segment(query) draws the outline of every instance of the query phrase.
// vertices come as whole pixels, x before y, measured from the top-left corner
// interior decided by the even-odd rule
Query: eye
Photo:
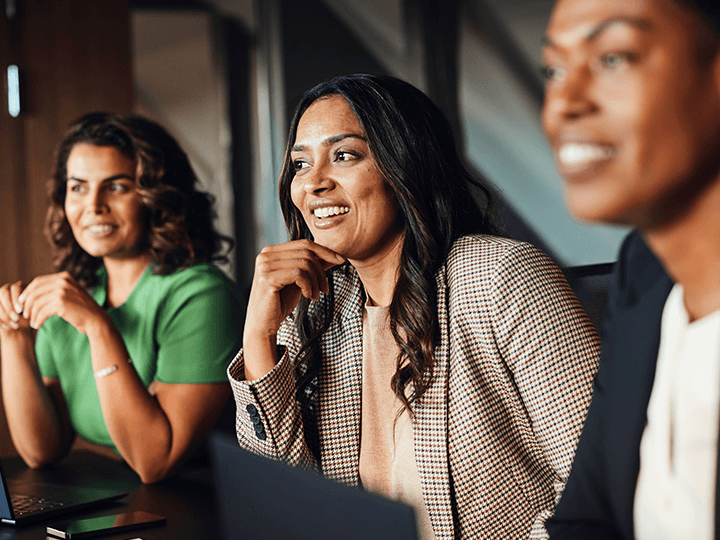
[[[355,159],[359,156],[351,152],[343,150],[339,150],[335,153],[335,157],[336,161],[350,161]]]
[[[73,193],[81,193],[84,191],[84,187],[82,184],[78,183],[70,183],[72,184],[68,184],[68,186],[67,191]]]
[[[602,64],[606,67],[611,68],[615,68],[623,62],[623,58],[618,54],[613,53],[604,55],[601,59]]]
[[[309,164],[305,161],[301,159],[297,159],[293,161],[293,167],[296,173],[304,169],[309,167]]]
[[[542,68],[542,74],[547,81],[553,81],[562,79],[565,75],[566,71],[564,67],[553,65],[547,65]]]
[[[627,62],[631,63],[635,61],[637,56],[633,53],[623,52],[616,52],[612,53],[603,54],[600,59],[602,66],[606,68],[613,69],[618,67]]]
[[[112,192],[119,193],[127,192],[130,188],[128,186],[122,183],[117,182],[113,182],[108,185],[108,190]]]

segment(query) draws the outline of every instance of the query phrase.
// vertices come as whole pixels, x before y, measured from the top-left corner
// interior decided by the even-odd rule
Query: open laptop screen
[[[14,517],[11,511],[11,507],[10,498],[8,487],[5,481],[3,471],[0,463],[0,520],[6,519],[10,521]]]

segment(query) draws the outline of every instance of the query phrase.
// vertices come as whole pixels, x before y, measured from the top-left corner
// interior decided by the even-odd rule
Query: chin
[[[565,194],[565,204],[569,213],[575,220],[586,223],[593,224],[605,223],[610,224],[627,225],[625,219],[627,212],[626,206],[615,197],[599,189],[592,189],[588,186],[575,186],[571,187],[566,185]]]
[[[92,246],[88,246],[80,245],[81,248],[88,254],[93,257],[97,258],[101,258],[106,255],[106,250],[97,249]]]
[[[347,250],[347,246],[341,242],[333,241],[329,238],[314,234],[313,237],[313,241],[317,244],[330,250],[344,257]]]

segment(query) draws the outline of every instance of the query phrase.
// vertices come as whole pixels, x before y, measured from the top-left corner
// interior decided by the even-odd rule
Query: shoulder
[[[231,281],[221,270],[211,263],[203,263],[174,271],[176,272],[166,275],[152,275],[153,280],[165,282],[169,284],[176,285],[187,283],[199,286],[214,285],[219,285],[228,286],[232,285]]]
[[[445,263],[448,281],[473,282],[482,281],[492,284],[504,283],[538,274],[545,275],[552,279],[558,278],[563,281],[561,271],[544,252],[529,243],[491,235],[468,235],[459,238],[453,245]]]
[[[657,287],[668,292],[672,284],[672,280],[665,270],[659,259],[654,254],[639,232],[633,231],[625,238],[620,249],[618,260],[614,273],[611,289],[615,300],[623,301],[630,305],[635,303],[638,299],[652,292]]]
[[[237,293],[236,286],[220,269],[209,263],[205,263],[178,270],[168,275],[151,275],[145,285],[145,289],[159,291],[163,296],[170,295],[190,296],[210,291],[226,292],[232,295]]]
[[[217,316],[230,312],[243,312],[243,300],[235,284],[219,269],[211,264],[201,264],[179,270],[169,275],[149,275],[135,299],[143,305],[145,309],[152,306],[156,308],[158,317],[162,320],[179,312],[198,313],[213,313]]]
[[[528,243],[491,236],[467,236],[459,239],[453,247],[447,261],[447,270],[444,284],[441,272],[438,289],[445,288],[450,308],[461,317],[478,319],[479,314],[486,320],[491,320],[496,335],[509,337],[517,335],[519,328],[535,328],[540,326],[546,329],[575,328],[579,325],[591,334],[591,325],[560,269],[543,251]]]

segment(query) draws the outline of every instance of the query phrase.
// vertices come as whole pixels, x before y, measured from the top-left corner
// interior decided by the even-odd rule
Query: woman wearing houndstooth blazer
[[[244,333],[244,347],[228,369],[237,405],[237,434],[240,445],[259,454],[323,472],[327,477],[404,501],[415,507],[421,539],[544,537],[544,520],[551,514],[568,474],[590,397],[599,349],[595,332],[557,267],[540,251],[529,245],[492,235],[487,208],[478,206],[473,191],[487,195],[461,164],[447,119],[425,95],[407,83],[385,76],[351,74],[320,84],[305,95],[294,115],[280,183],[280,199],[292,241],[264,249],[257,259]]]

